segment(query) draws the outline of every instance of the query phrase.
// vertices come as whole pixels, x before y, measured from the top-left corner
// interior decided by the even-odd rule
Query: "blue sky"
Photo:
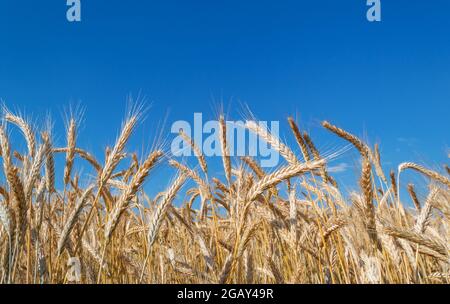
[[[373,142],[380,141],[386,168],[393,168],[401,161],[414,160],[436,168],[445,161],[449,145],[450,59],[450,2],[445,0],[424,1],[382,0],[382,23],[369,23],[366,19],[366,0],[340,1],[331,0],[299,1],[237,1],[233,0],[221,1],[128,1],[82,0],[82,23],[69,23],[66,19],[66,1],[28,0],[1,0],[0,5],[0,96],[10,108],[21,110],[39,122],[46,112],[51,112],[56,124],[57,143],[64,144],[64,133],[61,116],[68,104],[80,102],[86,108],[78,145],[97,152],[114,142],[126,108],[126,96],[131,93],[145,95],[152,107],[131,143],[131,149],[142,151],[150,146],[157,127],[167,114],[169,123],[179,119],[192,120],[194,112],[203,112],[205,117],[214,118],[219,104],[223,103],[231,118],[238,119],[242,103],[246,103],[261,120],[281,120],[282,137],[291,140],[285,117],[292,115],[298,117],[301,127],[310,131],[322,150],[329,151],[345,144],[319,128],[319,121],[327,119]],[[353,165],[351,160],[340,161]]]

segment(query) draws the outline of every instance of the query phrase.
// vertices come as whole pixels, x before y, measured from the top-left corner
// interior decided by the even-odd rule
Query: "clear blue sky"
[[[380,141],[387,168],[396,166],[400,161],[413,160],[435,167],[447,160],[446,153],[449,146],[450,84],[450,1],[382,0],[382,23],[369,23],[366,19],[366,0],[340,1],[330,0],[298,1],[236,0],[218,1],[128,1],[82,0],[82,23],[66,22],[66,0],[1,0],[0,5],[0,96],[10,107],[20,109],[39,121],[41,116],[50,110],[56,122],[57,143],[64,144],[64,134],[60,118],[65,106],[79,101],[86,108],[79,145],[97,151],[114,142],[124,114],[126,95],[142,92],[153,105],[134,139],[137,151],[151,144],[156,126],[169,111],[168,121],[193,118],[193,112],[203,112],[206,117],[213,118],[222,100],[232,117],[238,118],[240,103],[247,103],[260,119],[282,121],[283,138],[290,136],[285,119],[288,115],[298,115],[302,127],[312,132],[320,148],[327,150],[343,146],[343,142],[320,130],[318,121],[327,119],[359,135],[366,135],[371,142]]]

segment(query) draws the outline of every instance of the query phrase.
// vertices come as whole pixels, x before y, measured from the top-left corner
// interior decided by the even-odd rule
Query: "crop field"
[[[78,144],[78,125],[76,117],[68,118],[63,146],[55,146],[52,129],[30,124],[27,119],[4,108],[0,128],[1,168],[0,191],[0,282],[37,284],[132,283],[275,283],[349,284],[370,283],[450,283],[450,169],[445,163],[439,168],[431,168],[420,163],[405,162],[383,169],[378,145],[370,146],[356,136],[327,121],[322,122],[323,127],[336,136],[338,140],[359,152],[358,185],[342,185],[337,183],[328,165],[334,155],[325,155],[317,149],[311,136],[299,127],[294,119],[288,118],[292,138],[298,144],[289,146],[269,131],[252,122],[245,123],[245,128],[264,139],[281,157],[279,166],[270,170],[264,169],[255,157],[230,157],[225,117],[218,117],[222,172],[209,171],[208,160],[190,137],[182,131],[180,135],[195,153],[196,164],[174,157],[164,149],[155,148],[145,156],[127,151],[127,143],[132,136],[141,116],[136,111],[128,114],[121,128],[115,144],[98,157]],[[150,174],[162,166],[170,167],[174,176],[166,181],[155,181]],[[20,152],[10,133],[13,129],[21,133],[27,149]],[[156,182],[169,185],[166,190],[151,196],[144,190]],[[425,185],[412,184],[401,174],[406,171],[421,176]],[[426,197],[415,194],[419,186],[428,190]],[[96,173],[88,178],[76,172],[92,172]],[[66,157],[61,166],[54,157]],[[87,169],[75,171],[75,166]],[[64,180],[55,180],[60,174]]]

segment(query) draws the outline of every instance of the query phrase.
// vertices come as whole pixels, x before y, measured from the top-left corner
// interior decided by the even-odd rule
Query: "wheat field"
[[[0,143],[3,172],[0,189],[0,282],[37,284],[122,283],[310,283],[314,284],[405,283],[449,283],[450,197],[449,167],[445,163],[442,171],[409,162],[401,163],[393,170],[382,168],[378,146],[371,147],[359,138],[324,120],[322,126],[358,151],[360,156],[357,191],[347,193],[348,185],[339,185],[328,169],[331,156],[323,156],[307,132],[301,131],[293,118],[287,120],[297,145],[290,147],[268,131],[250,122],[244,126],[262,138],[280,153],[283,163],[274,170],[265,170],[252,157],[230,157],[225,119],[221,115],[219,121],[223,169],[213,177],[208,170],[208,160],[187,134],[180,134],[196,153],[196,166],[189,166],[163,149],[155,149],[145,156],[127,152],[126,146],[139,121],[138,112],[127,115],[114,146],[106,149],[103,163],[77,143],[78,127],[76,116],[67,120],[65,146],[55,147],[51,129],[29,124],[27,119],[4,108],[0,128]],[[173,175],[166,190],[152,197],[144,191],[143,183],[148,187],[157,182],[149,174],[161,166],[171,167]],[[26,151],[19,152],[10,137],[9,129],[18,129],[26,142]],[[404,171],[423,176],[428,185],[414,185],[401,178]],[[95,172],[90,184],[82,182],[89,179],[76,174],[75,164]],[[75,282],[70,276],[73,258],[79,260],[80,274]],[[415,194],[418,186],[425,187],[429,193],[425,197]],[[55,158],[59,154],[66,158],[62,166],[56,166]],[[55,180],[58,175],[64,176],[62,181]]]

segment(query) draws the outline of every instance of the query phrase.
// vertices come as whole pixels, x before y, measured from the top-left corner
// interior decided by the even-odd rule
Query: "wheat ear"
[[[419,233],[424,233],[425,230],[429,223],[433,206],[434,201],[436,198],[439,192],[439,188],[435,187],[433,187],[430,192],[420,213],[417,219],[416,223],[414,227],[414,230]]]
[[[367,147],[360,139],[344,130],[336,126],[331,124],[327,121],[323,121],[325,122],[322,122],[323,127],[324,127],[337,135],[353,144],[361,154],[362,155],[364,156],[368,154],[368,149]]]
[[[281,182],[282,181],[304,173],[312,171],[319,168],[325,164],[325,160],[320,160],[318,161],[309,162],[302,164],[297,164],[284,167],[280,169],[273,173],[265,175],[259,182],[252,186],[248,192],[248,201],[252,201],[265,190]]]
[[[66,186],[69,182],[72,169],[74,160],[76,143],[76,126],[75,119],[71,117],[67,131],[67,146],[66,161],[64,171],[64,183]]]
[[[222,114],[219,118],[219,135],[221,147],[222,159],[225,175],[229,185],[231,185],[231,165],[229,149],[227,141],[227,129],[225,120]]]
[[[12,161],[10,148],[9,139],[7,135],[3,126],[0,126],[0,144],[2,152],[4,174],[6,177],[8,173],[11,169],[12,165]]]
[[[3,226],[8,235],[11,236],[12,233],[11,228],[11,213],[9,208],[5,201],[1,200],[0,201],[0,222]]]
[[[245,127],[262,138],[265,141],[271,145],[273,149],[277,150],[284,159],[291,165],[295,165],[299,163],[294,153],[284,144],[275,136],[272,134],[265,128],[253,121],[248,121],[245,123]]]
[[[258,177],[258,178],[262,178],[266,173],[263,170],[252,157],[248,156],[245,156],[241,158],[243,162],[247,164],[255,173]]]
[[[153,215],[150,224],[149,222],[148,240],[149,244],[149,248],[152,246],[156,238],[158,231],[163,219],[166,214],[169,207],[176,195],[179,190],[185,181],[187,176],[182,172],[175,180],[165,193],[161,202],[158,206]]]
[[[372,175],[371,164],[368,158],[363,157],[362,170],[360,181],[360,187],[361,187],[364,199],[364,213],[366,217],[366,221],[365,222],[367,231],[372,242],[379,247],[380,243],[377,235],[375,213],[375,209],[373,203],[373,196]]]
[[[25,188],[25,194],[28,202],[31,197],[33,188],[35,185],[35,183],[38,178],[40,174],[40,171],[44,161],[47,150],[46,142],[44,142],[39,148],[37,154],[36,154],[30,169],[30,172],[28,173],[28,177],[26,181]]]
[[[104,234],[106,243],[108,243],[112,234],[117,226],[121,215],[127,208],[130,202],[144,182],[150,171],[152,169],[163,154],[163,151],[158,150],[151,153],[140,167],[130,182],[126,190],[123,191],[121,196],[112,211],[108,221],[106,225]]]
[[[316,147],[314,143],[308,133],[306,132],[307,131],[303,132],[303,138],[309,149],[309,150],[313,156],[314,160],[316,160],[316,161],[321,159],[319,151]],[[336,188],[338,186],[337,185],[335,181],[329,176],[324,166],[320,169],[320,176],[325,184],[329,181],[331,181]]]
[[[384,223],[383,226],[383,232],[387,234],[397,238],[401,238],[423,246],[435,251],[440,254],[444,256],[448,256],[448,252],[447,248],[443,245],[432,239],[428,237],[412,231],[408,231],[400,228],[394,227],[388,224]]]
[[[297,125],[292,117],[288,117],[288,122],[293,133],[299,146],[305,161],[309,161],[311,160],[306,143]]]
[[[86,151],[79,148],[75,148],[74,150],[76,154],[77,154],[91,164],[98,173],[101,173],[102,169],[102,167],[95,158],[91,154]],[[69,149],[65,147],[63,148],[52,148],[52,152],[55,153],[67,153]]]
[[[201,178],[195,170],[193,170],[182,164],[181,164],[174,160],[169,160],[169,164],[175,168],[176,168],[194,180],[199,187],[201,192],[202,193],[200,193],[203,198],[203,199],[207,199],[211,197],[211,195],[208,184]]]
[[[411,169],[419,172],[430,178],[435,180],[445,185],[450,188],[450,179],[436,172],[426,168],[420,165],[410,162],[407,162],[400,164],[398,168],[398,174],[400,175],[401,172],[407,169]]]
[[[421,206],[416,193],[414,189],[414,185],[409,183],[407,188],[412,200],[415,207],[419,212],[421,210]]]
[[[139,118],[138,114],[133,114],[125,123],[119,136],[114,147],[108,156],[103,169],[100,176],[100,184],[105,183],[110,177],[113,171],[118,164],[122,158],[122,152],[125,147],[125,145],[132,133],[137,123]]]
[[[97,208],[97,205],[100,195],[103,191],[103,187],[112,174],[112,173],[123,157],[123,153],[122,152],[138,121],[139,117],[139,113],[131,113],[130,117],[126,121],[112,151],[108,153],[106,158],[105,165],[102,170],[98,171],[99,175],[98,184],[99,184],[97,192],[86,220],[82,228],[80,233],[80,237],[82,237],[93,215],[94,209]],[[108,227],[107,240],[109,240],[109,237],[113,229],[117,223],[110,222]],[[122,212],[121,210],[115,210],[114,216],[117,220]]]
[[[55,166],[52,148],[52,144],[50,136],[50,134],[46,132],[42,132],[42,138],[44,142],[47,149],[46,149],[45,153],[46,157],[45,166],[45,177],[47,190],[50,194],[51,193],[55,192]]]
[[[29,153],[29,155],[33,158],[35,154],[36,146],[36,141],[34,133],[30,125],[21,117],[17,115],[15,115],[10,112],[5,107],[5,113],[6,111],[5,118],[6,120],[16,125],[20,129],[24,136],[26,141]]]
[[[63,228],[59,239],[57,245],[57,254],[60,255],[66,244],[69,236],[85,204],[95,185],[90,185],[85,191],[79,199],[68,218],[67,217],[66,223]]]
[[[13,205],[14,207],[16,225],[15,230],[16,245],[20,246],[23,239],[23,232],[25,231],[27,224],[26,213],[27,215],[27,207],[23,185],[19,177],[18,169],[16,167],[12,167],[8,172],[7,177],[8,182],[10,186],[13,195],[14,203]]]
[[[191,138],[182,130],[180,130],[179,134],[184,141],[190,145],[195,154],[195,155],[197,158],[201,168],[204,173],[207,174],[207,164],[204,155],[203,155],[201,150],[195,143],[192,138]]]

